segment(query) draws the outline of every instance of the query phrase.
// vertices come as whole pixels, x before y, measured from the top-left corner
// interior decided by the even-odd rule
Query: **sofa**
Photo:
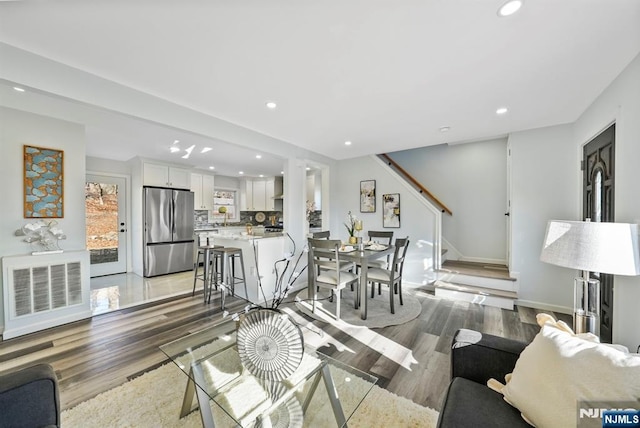
[[[27,368],[0,375],[0,428],[41,427],[60,427],[60,407],[58,382],[53,368],[47,364],[39,364]]]
[[[503,395],[485,386],[490,378],[503,380],[506,374],[513,372],[516,361],[528,343],[521,342],[466,329],[459,329],[454,336],[451,351],[451,380],[439,416],[437,427],[453,427],[457,428],[470,427],[530,427],[521,416],[519,411],[504,401]]]

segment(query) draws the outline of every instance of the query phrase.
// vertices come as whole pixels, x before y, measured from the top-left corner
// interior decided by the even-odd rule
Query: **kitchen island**
[[[240,284],[235,287],[236,295],[245,298],[251,302],[263,306],[270,306],[276,289],[277,281],[275,270],[275,263],[285,257],[285,253],[291,252],[289,239],[281,233],[268,233],[256,236],[221,230],[221,232],[209,234],[209,239],[213,238],[213,244],[242,249],[245,269],[248,296],[245,296],[244,287]],[[285,262],[277,264],[280,274],[284,268]],[[239,276],[240,265],[236,262],[236,276]]]

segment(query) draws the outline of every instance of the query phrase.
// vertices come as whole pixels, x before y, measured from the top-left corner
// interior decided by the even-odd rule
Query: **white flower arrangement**
[[[25,236],[23,241],[37,246],[39,251],[35,251],[31,254],[35,254],[39,252],[62,252],[59,246],[58,241],[66,239],[66,236],[61,228],[57,227],[57,221],[53,220],[47,222],[43,220],[39,220],[35,222],[26,224],[21,228],[16,230],[14,234],[17,236]]]

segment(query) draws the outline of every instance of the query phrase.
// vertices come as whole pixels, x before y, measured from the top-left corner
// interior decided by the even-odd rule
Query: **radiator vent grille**
[[[14,303],[15,315],[18,317],[35,313],[71,306],[82,303],[82,285],[81,262],[70,262],[68,263],[56,264],[18,269],[13,269],[13,284],[15,296]]]

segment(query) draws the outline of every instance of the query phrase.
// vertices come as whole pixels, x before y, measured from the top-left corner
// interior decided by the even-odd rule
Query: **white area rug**
[[[349,290],[344,290],[341,302],[341,321],[352,325],[373,328],[379,328],[403,324],[418,317],[422,309],[420,301],[409,291],[403,289],[403,305],[400,305],[398,295],[395,296],[395,313],[391,315],[388,290],[383,286],[381,296],[376,291],[374,299],[368,295],[367,320],[362,320],[360,316],[360,309],[354,309],[353,292]],[[326,299],[316,302],[316,312],[311,311],[311,301],[307,301],[307,292],[306,288],[297,294],[301,301],[296,303],[296,307],[308,316],[326,322],[335,322],[336,299],[332,302]],[[329,296],[329,291],[321,289],[318,293],[318,300]]]
[[[194,411],[182,420],[178,418],[187,378],[174,363],[169,363],[120,386],[105,392],[62,413],[62,428],[147,427],[201,427],[200,412]],[[375,385],[349,422],[349,427],[434,427],[439,414],[434,410],[420,406],[407,399],[395,395]],[[332,414],[326,414],[305,423],[305,426],[317,428],[336,426]],[[349,387],[354,393],[354,397],[342,396],[341,400],[355,399],[358,395],[358,388],[366,387],[365,383],[351,382]],[[231,426],[219,422],[224,420],[218,409],[214,404],[213,408],[216,427]]]

